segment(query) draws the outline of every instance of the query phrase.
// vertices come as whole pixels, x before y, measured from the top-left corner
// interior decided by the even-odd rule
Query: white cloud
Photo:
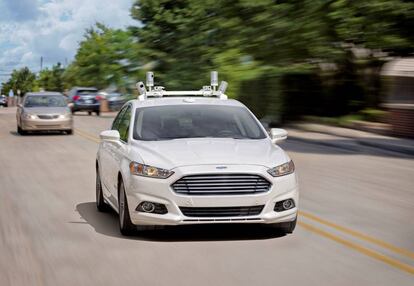
[[[121,28],[137,24],[130,16],[130,9],[134,0],[17,0],[0,0],[0,9],[3,15],[0,19],[0,82],[6,80],[4,73],[13,69],[27,66],[35,71],[39,71],[40,57],[44,58],[44,66],[50,66],[58,62],[64,63],[66,59],[71,61],[86,29],[90,27],[96,22],[101,22],[110,27]]]

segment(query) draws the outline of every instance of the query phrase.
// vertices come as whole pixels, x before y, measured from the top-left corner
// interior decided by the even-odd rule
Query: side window
[[[121,120],[123,114],[126,109],[126,107],[124,108],[120,111],[119,112],[114,120],[112,124],[111,130],[118,130],[119,132],[119,124]]]
[[[120,139],[125,142],[129,141],[128,140],[128,134],[131,116],[131,107],[130,105],[126,108],[125,112],[122,115],[118,126],[118,130],[120,134]]]

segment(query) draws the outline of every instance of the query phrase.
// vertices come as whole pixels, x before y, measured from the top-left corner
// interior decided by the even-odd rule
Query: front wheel
[[[109,206],[104,200],[102,189],[102,187],[100,177],[99,170],[97,170],[96,173],[96,206],[99,212],[105,212],[109,210]]]
[[[23,130],[20,126],[17,126],[17,133],[21,135],[25,135],[27,132]]]
[[[134,224],[132,223],[130,218],[128,204],[125,192],[124,184],[123,184],[122,180],[120,181],[119,190],[118,204],[119,210],[119,221],[120,231],[122,235],[128,236],[133,234],[135,229],[136,229]]]
[[[99,116],[100,116],[100,111],[96,111],[96,115]]]

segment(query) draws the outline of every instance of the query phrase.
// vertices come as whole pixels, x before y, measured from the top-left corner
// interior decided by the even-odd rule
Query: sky
[[[64,64],[71,61],[76,53],[77,48],[86,28],[91,27],[95,22],[100,22],[112,28],[120,28],[138,24],[130,17],[130,9],[134,0],[0,0],[0,83],[8,79],[8,74],[14,69],[26,66],[37,73],[40,69],[40,58],[43,57],[43,67],[49,67],[58,62]]]

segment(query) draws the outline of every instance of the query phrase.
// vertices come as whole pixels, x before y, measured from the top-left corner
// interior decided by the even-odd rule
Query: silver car
[[[17,132],[23,135],[30,131],[63,131],[69,134],[73,134],[73,120],[72,115],[67,103],[67,99],[61,93],[55,92],[40,92],[36,93],[30,92],[24,96],[22,104],[19,104],[16,115],[17,123]]]

